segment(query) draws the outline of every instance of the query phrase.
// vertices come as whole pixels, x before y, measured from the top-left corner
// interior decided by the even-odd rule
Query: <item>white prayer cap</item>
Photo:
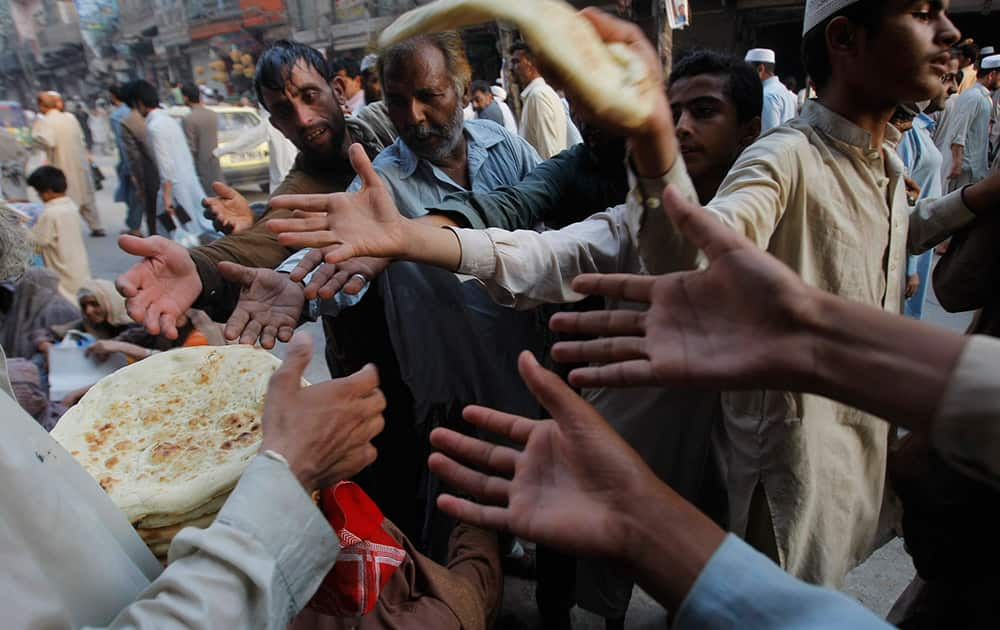
[[[980,51],[980,57],[984,57],[992,55],[995,53],[995,48],[992,46],[985,46]]]
[[[505,103],[507,97],[507,93],[502,87],[497,85],[494,85],[490,87],[491,94],[497,99]]]
[[[803,28],[803,35],[804,35],[828,18],[851,5],[855,4],[860,0],[807,0],[806,3]]]
[[[776,56],[774,51],[770,49],[760,48],[755,48],[748,51],[745,58],[745,61],[751,63],[761,63],[776,64]]]
[[[989,70],[1000,69],[1000,55],[992,55],[986,57],[982,59],[980,64],[980,68],[984,70]]]
[[[360,65],[360,72],[364,73],[375,68],[377,66],[378,58],[376,54],[372,53],[367,55],[361,60]]]

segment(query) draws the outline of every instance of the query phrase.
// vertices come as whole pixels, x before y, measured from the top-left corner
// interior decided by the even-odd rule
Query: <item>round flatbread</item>
[[[280,366],[280,360],[263,349],[237,346],[184,348],[158,354],[120,370],[100,380],[59,422],[50,434],[83,465],[136,527],[159,527],[184,522],[217,510],[259,448],[262,434],[261,421],[265,395],[271,374]]]
[[[649,97],[650,90],[661,90],[663,86],[655,85],[642,59],[625,45],[604,43],[591,23],[568,4],[560,0],[440,0],[405,13],[380,34],[379,48],[385,48],[422,33],[443,31],[495,20],[515,24],[536,55],[543,59],[547,69],[568,87],[596,116],[625,130],[638,129],[652,113],[653,101]]]

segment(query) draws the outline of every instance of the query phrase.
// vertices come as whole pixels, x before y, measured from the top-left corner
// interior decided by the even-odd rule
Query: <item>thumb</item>
[[[709,260],[713,260],[728,252],[750,246],[749,241],[719,219],[716,214],[681,197],[673,187],[667,187],[663,195],[663,202],[666,213],[677,229],[689,242],[705,253]]]
[[[129,235],[121,235],[118,239],[118,244],[121,250],[129,254],[146,258],[152,257],[162,252],[164,243],[169,242],[165,238],[158,236],[154,236],[145,238]]]
[[[219,197],[226,199],[233,198],[236,194],[235,190],[222,182],[216,181],[212,183],[213,192]]]
[[[311,337],[305,332],[296,332],[289,343],[287,354],[281,365],[272,376],[272,384],[289,392],[294,392],[301,388],[301,383],[303,375],[310,362],[312,354],[312,344]]]
[[[377,188],[382,186],[382,182],[372,165],[362,145],[356,143],[351,145],[349,152],[350,160],[352,167],[362,180],[363,185],[363,189]]]
[[[576,428],[587,421],[588,417],[598,416],[596,411],[555,374],[541,366],[530,351],[523,351],[519,357],[518,364],[519,372],[531,392],[561,427]]]
[[[251,285],[255,278],[255,274],[253,269],[231,262],[224,261],[218,263],[218,268],[220,273],[225,280],[247,286]]]

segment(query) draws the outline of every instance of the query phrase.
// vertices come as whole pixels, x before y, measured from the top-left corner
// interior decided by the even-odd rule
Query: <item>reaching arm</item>
[[[634,276],[582,276],[573,285],[578,292],[652,304],[647,313],[599,312],[555,315],[550,323],[556,331],[613,338],[556,344],[552,353],[556,361],[599,364],[571,372],[571,382],[580,387],[660,385],[723,389],[777,389],[815,393],[850,405],[930,437],[949,462],[1000,488],[1000,382],[996,377],[1000,356],[1000,342],[983,337],[969,338],[828,294],[806,285],[786,266],[668,190],[663,201],[678,229],[705,253],[710,263],[706,270],[670,274],[658,278]]]
[[[530,174],[517,184],[502,187],[486,193],[468,191],[450,194],[443,201],[427,209],[432,213],[448,216],[461,226],[479,229],[493,227],[509,230],[530,229],[542,221],[567,224],[582,220],[593,213],[621,204],[628,190],[624,164],[616,164],[609,168],[599,169],[592,165],[591,150],[584,144],[578,144],[538,165]]]
[[[940,260],[934,270],[933,281],[934,290],[943,307],[952,312],[968,311],[982,308],[996,296],[995,282],[1000,272],[1000,256],[996,250],[1000,237],[1000,217],[992,216],[978,219],[975,224],[964,229],[953,236],[948,251]]]
[[[837,593],[802,584],[736,538],[728,536],[707,517],[662,483],[600,415],[556,376],[542,368],[528,352],[519,359],[519,371],[537,400],[553,414],[553,420],[531,420],[479,407],[466,407],[465,419],[483,431],[499,434],[509,443],[524,446],[522,451],[495,445],[445,429],[435,429],[430,439],[439,451],[429,457],[429,467],[456,489],[483,503],[445,494],[438,499],[438,507],[456,518],[476,525],[500,529],[578,555],[608,559],[625,568],[647,592],[665,607],[678,613],[675,625],[680,628],[842,627],[886,628],[886,624],[856,603]],[[588,522],[591,527],[576,527],[578,522]]]

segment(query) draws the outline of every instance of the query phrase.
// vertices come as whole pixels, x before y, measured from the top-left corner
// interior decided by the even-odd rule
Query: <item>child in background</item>
[[[31,231],[33,245],[41,255],[45,265],[59,276],[59,292],[71,302],[76,302],[78,289],[90,276],[89,262],[82,235],[82,227],[78,208],[75,202],[66,195],[67,181],[63,171],[52,166],[43,166],[30,173],[27,184],[34,188],[44,203],[44,209]]]

